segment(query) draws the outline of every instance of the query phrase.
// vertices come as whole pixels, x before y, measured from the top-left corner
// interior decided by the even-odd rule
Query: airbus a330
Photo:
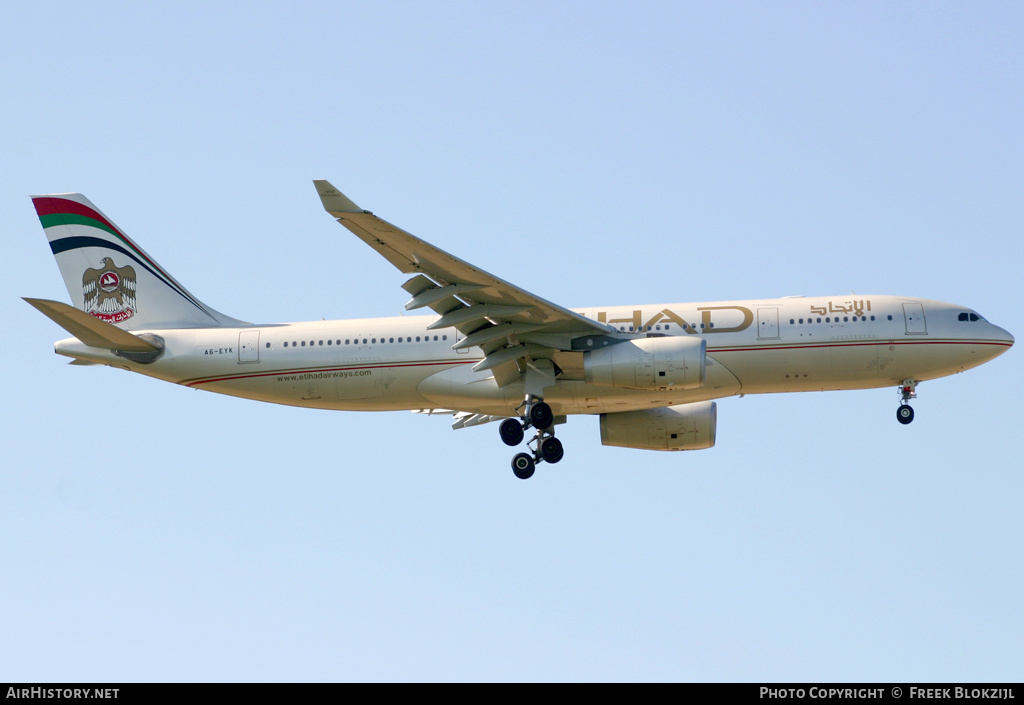
[[[599,414],[602,444],[648,450],[710,449],[716,441],[717,399],[744,394],[898,387],[897,419],[906,425],[915,418],[910,402],[920,382],[958,373],[995,358],[1013,346],[1013,336],[968,307],[919,298],[887,295],[849,295],[696,303],[666,303],[570,309],[545,300],[445,252],[362,209],[326,181],[314,181],[324,207],[335,219],[406,275],[407,311],[431,310],[433,315],[287,323],[247,323],[217,312],[191,294],[80,193],[33,196],[33,202],[73,303],[25,299],[73,336],[55,343],[55,352],[79,364],[110,365],[193,388],[261,401],[313,408],[360,411],[408,410],[452,416],[455,429],[495,421],[504,444],[529,448],[511,460],[516,477],[532,477],[538,462],[559,463],[564,451],[555,428],[573,414]]]

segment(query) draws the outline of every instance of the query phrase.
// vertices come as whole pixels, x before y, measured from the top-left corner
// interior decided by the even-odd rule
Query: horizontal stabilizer
[[[125,352],[151,353],[160,351],[160,347],[67,304],[51,300],[24,298],[26,302],[30,304],[86,345],[97,348]]]

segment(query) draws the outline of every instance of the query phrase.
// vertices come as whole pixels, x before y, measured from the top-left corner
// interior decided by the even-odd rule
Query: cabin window
[[[267,343],[266,344],[266,348],[270,349],[271,344],[269,342]]]

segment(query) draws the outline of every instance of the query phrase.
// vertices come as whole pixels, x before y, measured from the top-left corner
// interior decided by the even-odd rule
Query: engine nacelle
[[[705,380],[706,344],[704,338],[685,336],[645,338],[627,341],[584,353],[584,379],[589,383],[625,388],[652,390],[677,389],[690,389],[702,386]]]
[[[710,448],[715,446],[717,418],[717,408],[715,402],[705,401],[647,410],[600,414],[601,441],[603,445],[652,450],[694,450]]]

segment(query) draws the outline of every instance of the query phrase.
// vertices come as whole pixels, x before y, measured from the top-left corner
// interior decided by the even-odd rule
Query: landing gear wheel
[[[513,471],[516,477],[523,480],[528,479],[535,473],[535,462],[532,456],[526,453],[522,453],[515,455],[512,461]]]
[[[507,446],[517,446],[523,441],[524,435],[522,424],[515,419],[510,418],[505,420],[500,424],[499,433],[502,440]]]
[[[549,405],[543,402],[539,402],[530,406],[529,414],[529,421],[532,426],[542,431],[551,427],[554,422],[554,415]]]
[[[552,463],[557,463],[563,458],[564,452],[562,444],[557,438],[551,436],[543,439],[540,443],[539,452],[541,457],[545,462]]]
[[[914,418],[914,411],[911,406],[904,404],[897,408],[897,418],[900,423],[906,425],[911,423]]]

